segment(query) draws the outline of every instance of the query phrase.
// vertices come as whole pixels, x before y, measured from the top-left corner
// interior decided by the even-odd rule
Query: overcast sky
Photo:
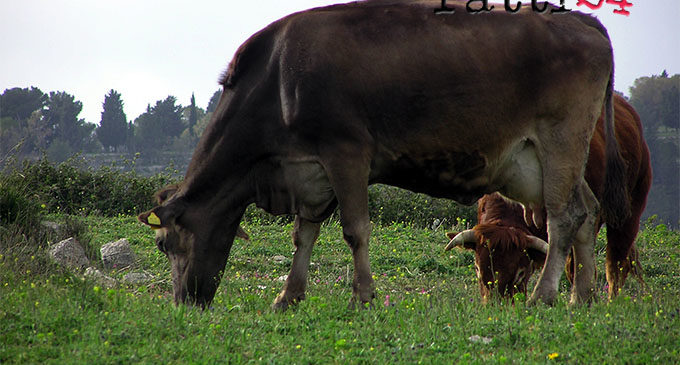
[[[145,111],[147,105],[173,94],[181,105],[188,105],[193,91],[199,106],[205,108],[211,95],[218,89],[217,80],[239,45],[255,32],[273,21],[293,12],[339,1],[305,0],[190,1],[182,0],[0,0],[0,92],[8,88],[36,86],[44,92],[65,90],[85,105],[80,116],[93,123],[99,123],[105,94],[112,88],[121,93],[127,118],[132,120]],[[680,73],[680,0],[627,0],[633,3],[629,16],[614,14],[615,5],[603,3],[600,9],[590,11],[584,6],[576,6],[577,0],[566,0],[567,8],[595,13],[608,29],[614,45],[616,68],[616,89],[629,95],[629,88],[637,77],[659,74],[665,69],[670,74]]]

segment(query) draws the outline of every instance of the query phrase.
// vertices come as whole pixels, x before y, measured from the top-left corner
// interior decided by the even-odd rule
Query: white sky
[[[205,108],[212,94],[219,89],[216,81],[239,45],[255,32],[273,21],[293,12],[340,1],[306,0],[249,0],[245,1],[207,0],[0,0],[0,93],[8,88],[36,86],[44,92],[65,90],[84,103],[81,117],[92,123],[99,123],[104,97],[111,88],[121,93],[127,118],[132,120],[145,111],[147,105],[173,94],[181,105],[188,105],[193,91],[198,105]],[[659,74],[665,69],[672,75],[680,72],[680,0],[627,0],[635,5],[629,9],[630,16],[614,14],[615,5],[604,3],[600,9],[593,11],[608,29],[614,45],[616,68],[616,89],[627,94],[636,77]],[[585,6],[576,6],[577,0],[566,0],[567,8],[591,13]],[[524,6],[530,6],[530,0],[523,0]]]

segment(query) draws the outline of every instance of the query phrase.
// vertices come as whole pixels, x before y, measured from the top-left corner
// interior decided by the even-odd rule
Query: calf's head
[[[498,295],[502,298],[512,297],[517,292],[526,294],[528,281],[533,271],[542,266],[547,252],[548,244],[544,241],[522,230],[516,228],[494,224],[479,224],[471,229],[458,233],[446,233],[450,241],[445,250],[459,247],[474,251],[475,259],[475,269],[477,274],[481,296],[485,304],[493,295]]]
[[[210,217],[201,210],[194,207],[189,207],[181,197],[174,197],[179,188],[179,185],[171,185],[156,193],[157,207],[138,216],[138,220],[154,229],[156,236],[155,240],[158,249],[166,255],[171,265],[174,299],[176,304],[183,303],[192,304],[204,307],[210,303],[213,299],[225,266],[233,240],[235,236],[248,239],[248,235],[244,232],[238,224],[238,220],[231,224],[223,222],[212,222]]]

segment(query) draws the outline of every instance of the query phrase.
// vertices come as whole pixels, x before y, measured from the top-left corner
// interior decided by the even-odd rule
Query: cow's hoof
[[[274,311],[281,312],[285,311],[291,306],[295,305],[299,302],[305,299],[305,295],[304,293],[297,295],[288,295],[285,291],[284,293],[279,294],[271,306]]]
[[[288,309],[289,305],[290,304],[286,301],[281,301],[279,302],[275,301],[272,305],[271,307],[273,311],[278,312],[284,312]]]
[[[596,297],[594,294],[578,295],[574,293],[572,293],[569,303],[569,307],[570,306],[584,305],[589,306],[595,301]]]
[[[351,299],[348,305],[348,309],[352,310],[363,309],[374,309],[375,307],[372,301],[366,302],[361,302],[360,304],[356,301]]]
[[[352,310],[361,309],[374,309],[373,300],[375,297],[375,293],[371,293],[370,295],[365,295],[366,299],[360,299],[357,295],[353,295],[347,307]]]
[[[556,300],[556,296],[554,295],[537,295],[535,292],[529,299],[527,302],[527,306],[532,306],[537,305],[540,303],[542,303],[549,306],[553,306],[555,304]]]

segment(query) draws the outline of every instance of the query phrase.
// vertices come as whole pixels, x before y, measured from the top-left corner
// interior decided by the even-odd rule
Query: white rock
[[[101,255],[104,268],[109,269],[119,269],[133,266],[135,262],[135,256],[131,249],[128,240],[124,238],[117,241],[108,243],[101,247]]]
[[[104,274],[99,270],[93,267],[88,267],[85,271],[84,276],[96,282],[106,288],[112,288],[117,284],[116,280]]]
[[[59,264],[67,267],[71,269],[81,269],[86,267],[90,264],[89,260],[86,256],[83,248],[75,238],[72,237],[59,242],[51,247],[49,251],[49,254],[52,259]]]
[[[153,276],[145,273],[139,272],[130,272],[132,273],[127,273],[123,278],[124,281],[131,284],[143,284],[149,282],[153,280]]]

